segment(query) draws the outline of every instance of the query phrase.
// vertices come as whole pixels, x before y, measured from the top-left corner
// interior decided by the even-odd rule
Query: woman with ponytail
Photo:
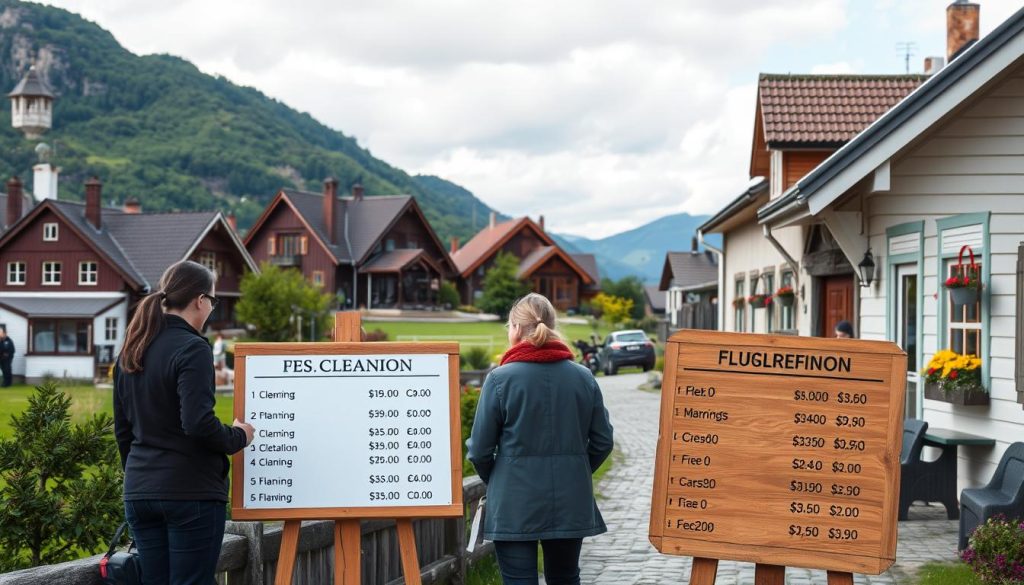
[[[218,300],[215,294],[213,272],[196,262],[184,261],[170,266],[162,277],[159,290],[143,298],[129,324],[114,374],[115,434],[124,471],[125,514],[138,547],[144,585],[212,585],[224,531],[225,510],[228,499],[228,456],[252,442],[254,427],[236,419],[232,427],[220,423],[214,413],[214,373],[212,351],[207,339],[200,333]]]
[[[579,585],[579,558],[583,538],[607,531],[594,499],[591,476],[613,450],[612,429],[599,387],[589,369],[573,361],[573,355],[556,330],[554,307],[540,294],[530,294],[513,304],[507,325],[510,348],[484,382],[468,446],[468,457],[487,486],[487,500],[483,536],[493,542],[504,585],[537,585],[537,542],[544,550],[544,575],[548,585]]]

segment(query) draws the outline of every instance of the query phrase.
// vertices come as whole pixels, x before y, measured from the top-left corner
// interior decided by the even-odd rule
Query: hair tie
[[[160,294],[160,298],[162,299],[166,299],[167,297],[167,293],[161,291]]]

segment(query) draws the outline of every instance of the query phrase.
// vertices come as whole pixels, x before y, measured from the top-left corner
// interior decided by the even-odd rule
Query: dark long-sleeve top
[[[228,501],[228,455],[245,448],[246,438],[243,430],[221,423],[214,414],[215,382],[212,352],[208,340],[179,316],[166,315],[164,328],[145,351],[141,371],[127,374],[116,365],[114,397],[115,434],[125,475],[124,484],[124,500],[143,500],[147,499]]]
[[[599,386],[588,369],[569,360],[549,363],[513,362],[495,369],[487,376],[482,389],[468,446],[468,457],[487,486],[487,502],[484,517],[484,537],[491,540],[537,540],[587,537],[605,532],[606,528],[594,498],[591,476],[613,450],[613,431]]]

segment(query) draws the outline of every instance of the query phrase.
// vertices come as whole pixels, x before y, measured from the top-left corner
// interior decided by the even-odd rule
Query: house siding
[[[299,217],[286,202],[280,201],[264,223],[248,242],[246,248],[258,266],[271,261],[268,245],[270,239],[280,233],[297,233],[305,235],[308,239],[306,256],[301,257],[301,271],[306,279],[312,281],[313,271],[322,271],[324,276],[323,287],[324,291],[334,291],[344,287],[344,283],[339,283],[336,277],[336,266],[333,259],[317,240],[315,235],[308,231]]]
[[[724,290],[720,297],[723,303],[724,317],[720,322],[720,329],[726,331],[737,331],[736,314],[733,304],[735,298],[737,275],[744,274],[745,296],[752,294],[752,284],[751,273],[755,272],[759,275],[769,266],[775,267],[774,288],[781,286],[781,275],[786,261],[765,238],[762,226],[752,220],[724,234]],[[798,226],[773,230],[772,235],[794,258],[799,259],[803,246],[803,228]],[[764,333],[767,329],[766,316],[768,311],[761,309],[753,309],[747,304],[744,310],[745,330]],[[794,306],[796,325],[803,335],[803,323],[808,322],[799,295]],[[777,320],[779,312],[777,308],[772,313]],[[805,276],[800,275],[800,283],[805,282]],[[765,293],[761,284],[757,292]],[[774,295],[775,290],[766,292]]]
[[[943,238],[943,250],[939,251],[939,219],[992,210],[987,222],[988,238],[964,229],[948,231],[946,235],[970,239],[977,254],[986,243],[990,276],[983,295],[982,308],[988,315],[988,331],[983,333],[983,357],[992,402],[989,407],[963,407],[924,399],[924,417],[932,427],[950,428],[993,438],[998,442],[996,448],[960,447],[959,482],[961,488],[986,484],[1008,444],[1024,436],[1024,412],[1016,401],[1014,362],[1016,271],[1017,246],[1024,238],[1024,100],[1024,68],[1020,68],[921,139],[913,149],[892,160],[892,190],[869,199],[868,225],[871,247],[876,250],[888,250],[886,228],[923,219],[923,261],[920,274],[924,364],[943,343],[940,295],[939,256],[960,246],[952,237]],[[863,290],[860,302],[861,336],[867,339],[884,339],[891,334],[892,302],[886,302],[887,280],[893,278],[889,270],[881,270],[877,285]]]

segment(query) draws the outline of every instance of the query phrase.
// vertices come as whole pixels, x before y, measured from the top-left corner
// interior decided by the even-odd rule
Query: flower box
[[[950,403],[955,405],[974,406],[982,406],[991,404],[989,394],[985,388],[981,386],[977,386],[973,389],[969,388],[959,388],[951,390],[943,390],[941,383],[935,383],[925,382],[925,398]]]
[[[770,301],[770,297],[767,295],[753,295],[748,298],[748,301],[751,307],[756,309],[765,307]]]

